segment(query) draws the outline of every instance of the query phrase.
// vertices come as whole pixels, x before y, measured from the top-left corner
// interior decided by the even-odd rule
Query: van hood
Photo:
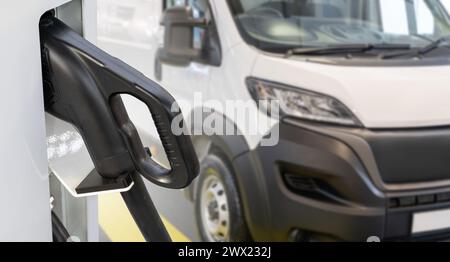
[[[377,66],[345,66],[316,63],[302,60],[280,58],[264,55],[259,55],[253,69],[253,76],[263,79],[281,83],[329,95],[336,98],[346,105],[367,128],[406,128],[450,125],[450,65],[418,66],[389,66],[385,67]]]

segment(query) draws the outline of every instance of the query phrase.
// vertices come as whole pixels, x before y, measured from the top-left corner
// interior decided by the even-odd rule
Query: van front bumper
[[[239,156],[233,162],[239,182],[247,221],[254,239],[263,241],[316,240],[363,241],[373,237],[383,240],[437,240],[450,238],[450,231],[446,230],[421,234],[412,234],[412,218],[414,213],[450,208],[450,128],[443,128],[412,130],[373,130],[346,128],[316,124],[287,119],[274,128],[279,128],[280,142],[274,147],[260,147]]]

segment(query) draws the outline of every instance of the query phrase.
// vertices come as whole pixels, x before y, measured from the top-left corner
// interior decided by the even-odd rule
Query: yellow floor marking
[[[118,192],[113,194],[106,194],[98,196],[99,210],[99,223],[100,225],[108,236],[113,242],[142,242],[144,239],[128,210],[122,198]],[[190,242],[190,239],[188,238],[180,231],[162,216],[162,219],[173,241],[178,242]]]

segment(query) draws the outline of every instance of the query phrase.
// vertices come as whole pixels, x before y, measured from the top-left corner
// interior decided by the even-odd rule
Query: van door
[[[206,99],[207,93],[206,94],[209,81],[210,69],[209,65],[197,62],[193,62],[186,66],[181,66],[171,65],[163,63],[159,63],[159,79],[165,88],[166,87],[179,103],[186,115],[193,108],[185,108],[195,103],[202,103],[202,100],[198,101],[201,98]],[[172,7],[179,6],[187,6],[193,10],[194,17],[200,19],[205,18],[208,20],[212,18],[212,14],[210,6],[207,0],[189,0],[185,1],[169,0],[164,0],[163,9],[165,10]],[[197,49],[201,49],[204,42],[204,29],[200,28],[194,28],[194,41],[193,46]],[[161,33],[159,41],[161,43],[163,42],[162,35]]]

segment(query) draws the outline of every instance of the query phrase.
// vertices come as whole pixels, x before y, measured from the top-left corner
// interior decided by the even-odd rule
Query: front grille
[[[421,195],[419,195],[402,197],[398,197],[390,198],[389,201],[389,208],[394,209],[398,208],[415,207],[433,204],[438,203],[450,203],[450,191],[445,193]]]
[[[450,128],[441,128],[418,130],[382,131],[370,132],[363,135],[365,140],[369,143],[375,159],[382,180],[387,184],[396,184],[415,183],[450,180]]]

